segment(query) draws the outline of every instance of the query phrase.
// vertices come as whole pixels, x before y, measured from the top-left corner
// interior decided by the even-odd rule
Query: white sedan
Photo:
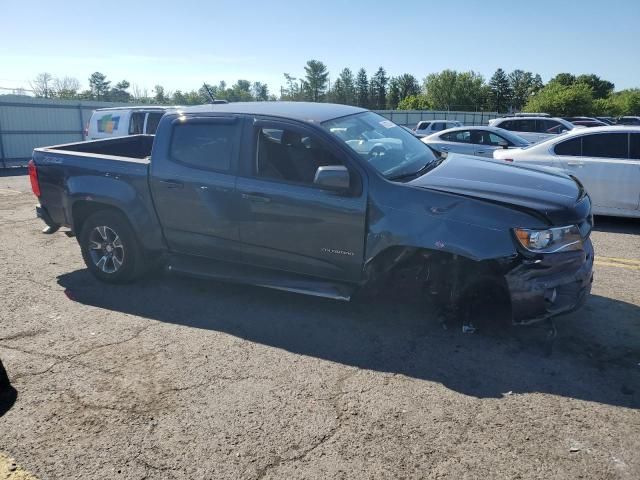
[[[584,186],[592,200],[594,214],[627,217],[640,217],[640,127],[607,126],[587,129],[576,129],[554,138],[525,148],[494,151],[494,158],[510,162],[536,165],[557,168],[577,178]]]

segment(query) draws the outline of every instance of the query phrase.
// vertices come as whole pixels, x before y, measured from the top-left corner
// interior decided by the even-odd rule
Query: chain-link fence
[[[465,126],[487,125],[490,120],[501,116],[496,112],[476,112],[454,111],[390,110],[381,110],[376,112],[397,124],[411,128],[415,128],[419,121],[428,120],[452,120],[459,121]]]
[[[115,103],[88,101],[70,101],[32,98],[24,96],[1,96],[0,101],[0,168],[19,166],[24,166],[31,157],[33,148],[44,146],[74,142],[83,140],[83,131],[93,111],[97,108],[101,108],[120,105]]]

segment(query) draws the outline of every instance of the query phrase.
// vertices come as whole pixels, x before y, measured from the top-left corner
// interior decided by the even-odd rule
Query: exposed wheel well
[[[510,309],[510,296],[504,275],[509,268],[511,259],[501,259],[478,261],[446,252],[410,247],[393,247],[382,252],[366,266],[366,283],[375,290],[379,290],[381,286],[390,286],[403,288],[424,287],[423,292],[446,308],[461,309],[467,308],[471,298],[475,304],[479,296],[491,295],[496,303],[507,303]]]
[[[81,200],[83,201],[77,201],[73,204],[72,211],[73,229],[77,236],[79,235],[83,225],[87,218],[96,212],[106,210],[110,210],[121,214],[125,219],[127,218],[123,211],[120,209],[111,205],[99,202],[87,201]]]

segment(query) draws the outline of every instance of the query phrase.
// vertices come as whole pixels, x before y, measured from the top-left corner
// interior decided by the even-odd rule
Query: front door
[[[262,120],[255,123],[248,142],[253,146],[248,155],[245,175],[239,176],[236,186],[242,206],[241,210],[240,237],[247,260],[252,264],[297,273],[344,281],[358,281],[361,276],[364,252],[366,206],[366,185],[358,169],[351,165],[346,153],[308,127],[295,123]],[[344,191],[324,189],[314,185],[314,179],[319,166],[343,165],[350,169],[351,188]]]
[[[167,140],[167,146],[155,150],[151,165],[152,173],[150,181],[153,198],[163,231],[171,251],[226,260],[235,252],[239,252],[238,205],[239,198],[235,189],[237,164],[243,119],[232,117],[189,117],[185,120],[174,120],[171,130],[164,130],[162,138]]]

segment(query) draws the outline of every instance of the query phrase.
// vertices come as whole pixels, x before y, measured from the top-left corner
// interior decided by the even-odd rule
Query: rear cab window
[[[170,158],[174,161],[189,167],[226,173],[233,171],[235,167],[235,159],[237,155],[237,147],[240,143],[241,123],[238,119],[231,117],[205,117],[203,118],[192,118],[183,123],[174,123],[172,131],[169,153]]]

